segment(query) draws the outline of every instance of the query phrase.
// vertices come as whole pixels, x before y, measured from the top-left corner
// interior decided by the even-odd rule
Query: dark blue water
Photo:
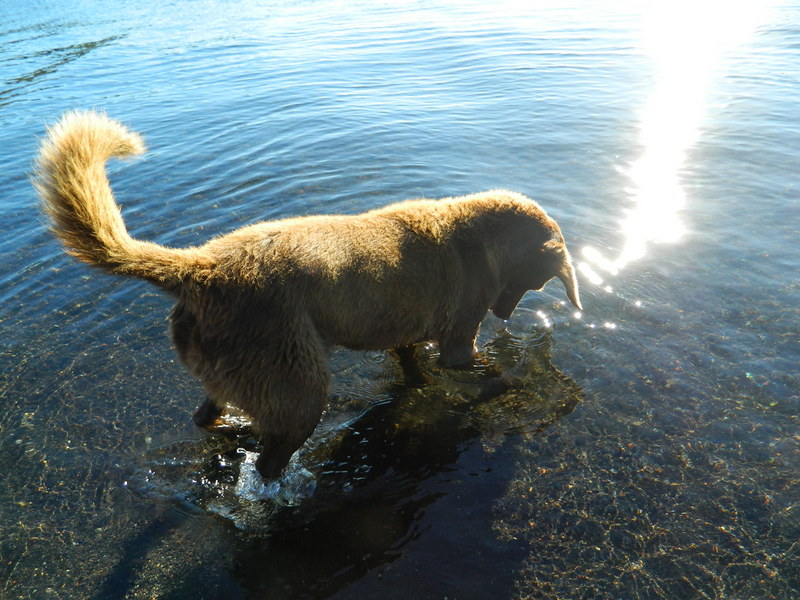
[[[795,3],[663,2],[647,9],[620,1],[556,3],[526,9],[514,3],[175,2],[97,2],[0,4],[0,531],[0,598],[780,598],[800,597],[799,267],[800,7]],[[240,473],[253,439],[202,434],[190,422],[203,390],[177,362],[165,333],[169,300],[143,282],[116,279],[72,262],[48,233],[28,178],[38,138],[65,109],[96,107],[143,133],[151,151],[140,160],[110,164],[111,178],[133,236],[177,246],[192,245],[256,220],[319,213],[353,213],[409,197],[453,196],[504,186],[535,197],[558,220],[579,266],[585,312],[574,314],[558,282],[526,297],[509,323],[488,319],[479,338],[489,365],[456,374],[435,368],[435,348],[420,353],[430,383],[421,387],[406,383],[392,354],[333,352],[334,394],[322,424],[300,456],[298,485],[262,501],[242,493]],[[502,395],[486,388],[494,369],[512,374],[517,386]]]

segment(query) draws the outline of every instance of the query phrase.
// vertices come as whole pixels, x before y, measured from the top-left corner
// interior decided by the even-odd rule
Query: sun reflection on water
[[[709,100],[711,86],[722,65],[726,53],[753,36],[759,24],[763,22],[768,2],[738,2],[675,0],[652,4],[642,23],[642,47],[653,64],[654,85],[639,119],[639,139],[642,149],[640,156],[629,167],[620,169],[630,182],[626,190],[632,203],[619,224],[625,240],[616,258],[610,258],[595,247],[584,247],[578,269],[594,285],[603,285],[606,278],[617,275],[626,265],[644,256],[649,243],[675,243],[687,232],[680,213],[687,201],[681,178],[688,150],[698,139]]]

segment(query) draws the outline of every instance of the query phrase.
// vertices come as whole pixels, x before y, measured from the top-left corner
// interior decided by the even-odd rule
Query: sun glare
[[[584,261],[578,267],[591,283],[601,285],[608,275],[615,275],[631,262],[644,256],[650,243],[671,243],[680,240],[686,229],[681,219],[681,212],[687,201],[681,179],[681,170],[685,164],[688,150],[697,141],[708,105],[711,85],[720,71],[726,52],[750,38],[764,18],[765,1],[738,2],[673,0],[652,4],[642,23],[642,46],[653,67],[653,88],[640,114],[639,137],[642,152],[634,162],[621,170],[627,178],[630,204],[620,223],[624,241],[617,257],[609,258],[596,248],[586,247],[582,253]]]

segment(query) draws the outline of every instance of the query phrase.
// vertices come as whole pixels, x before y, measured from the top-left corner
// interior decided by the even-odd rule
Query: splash
[[[305,499],[312,497],[316,489],[316,480],[313,474],[300,464],[297,451],[293,454],[288,465],[280,478],[266,483],[256,469],[255,464],[259,453],[243,450],[245,457],[240,465],[238,478],[234,488],[235,495],[242,500],[248,501],[271,500],[280,506],[295,506]]]

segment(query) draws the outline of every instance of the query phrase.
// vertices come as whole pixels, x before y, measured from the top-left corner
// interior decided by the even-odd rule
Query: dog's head
[[[582,307],[579,296],[578,283],[574,267],[569,253],[562,238],[557,240],[551,240],[545,243],[541,251],[544,257],[544,262],[549,262],[550,268],[565,286],[567,295],[570,301],[578,310],[582,310]],[[532,289],[539,290],[554,276],[550,274],[540,287]]]
[[[567,295],[570,301],[578,310],[582,310],[575,271],[570,256],[560,232],[555,232],[551,238],[533,248],[526,248],[525,256],[517,256],[517,260],[513,260],[507,278],[507,282],[491,309],[494,314],[503,320],[508,319],[522,297],[529,290],[540,291],[550,280],[556,277],[560,279],[565,286]]]

